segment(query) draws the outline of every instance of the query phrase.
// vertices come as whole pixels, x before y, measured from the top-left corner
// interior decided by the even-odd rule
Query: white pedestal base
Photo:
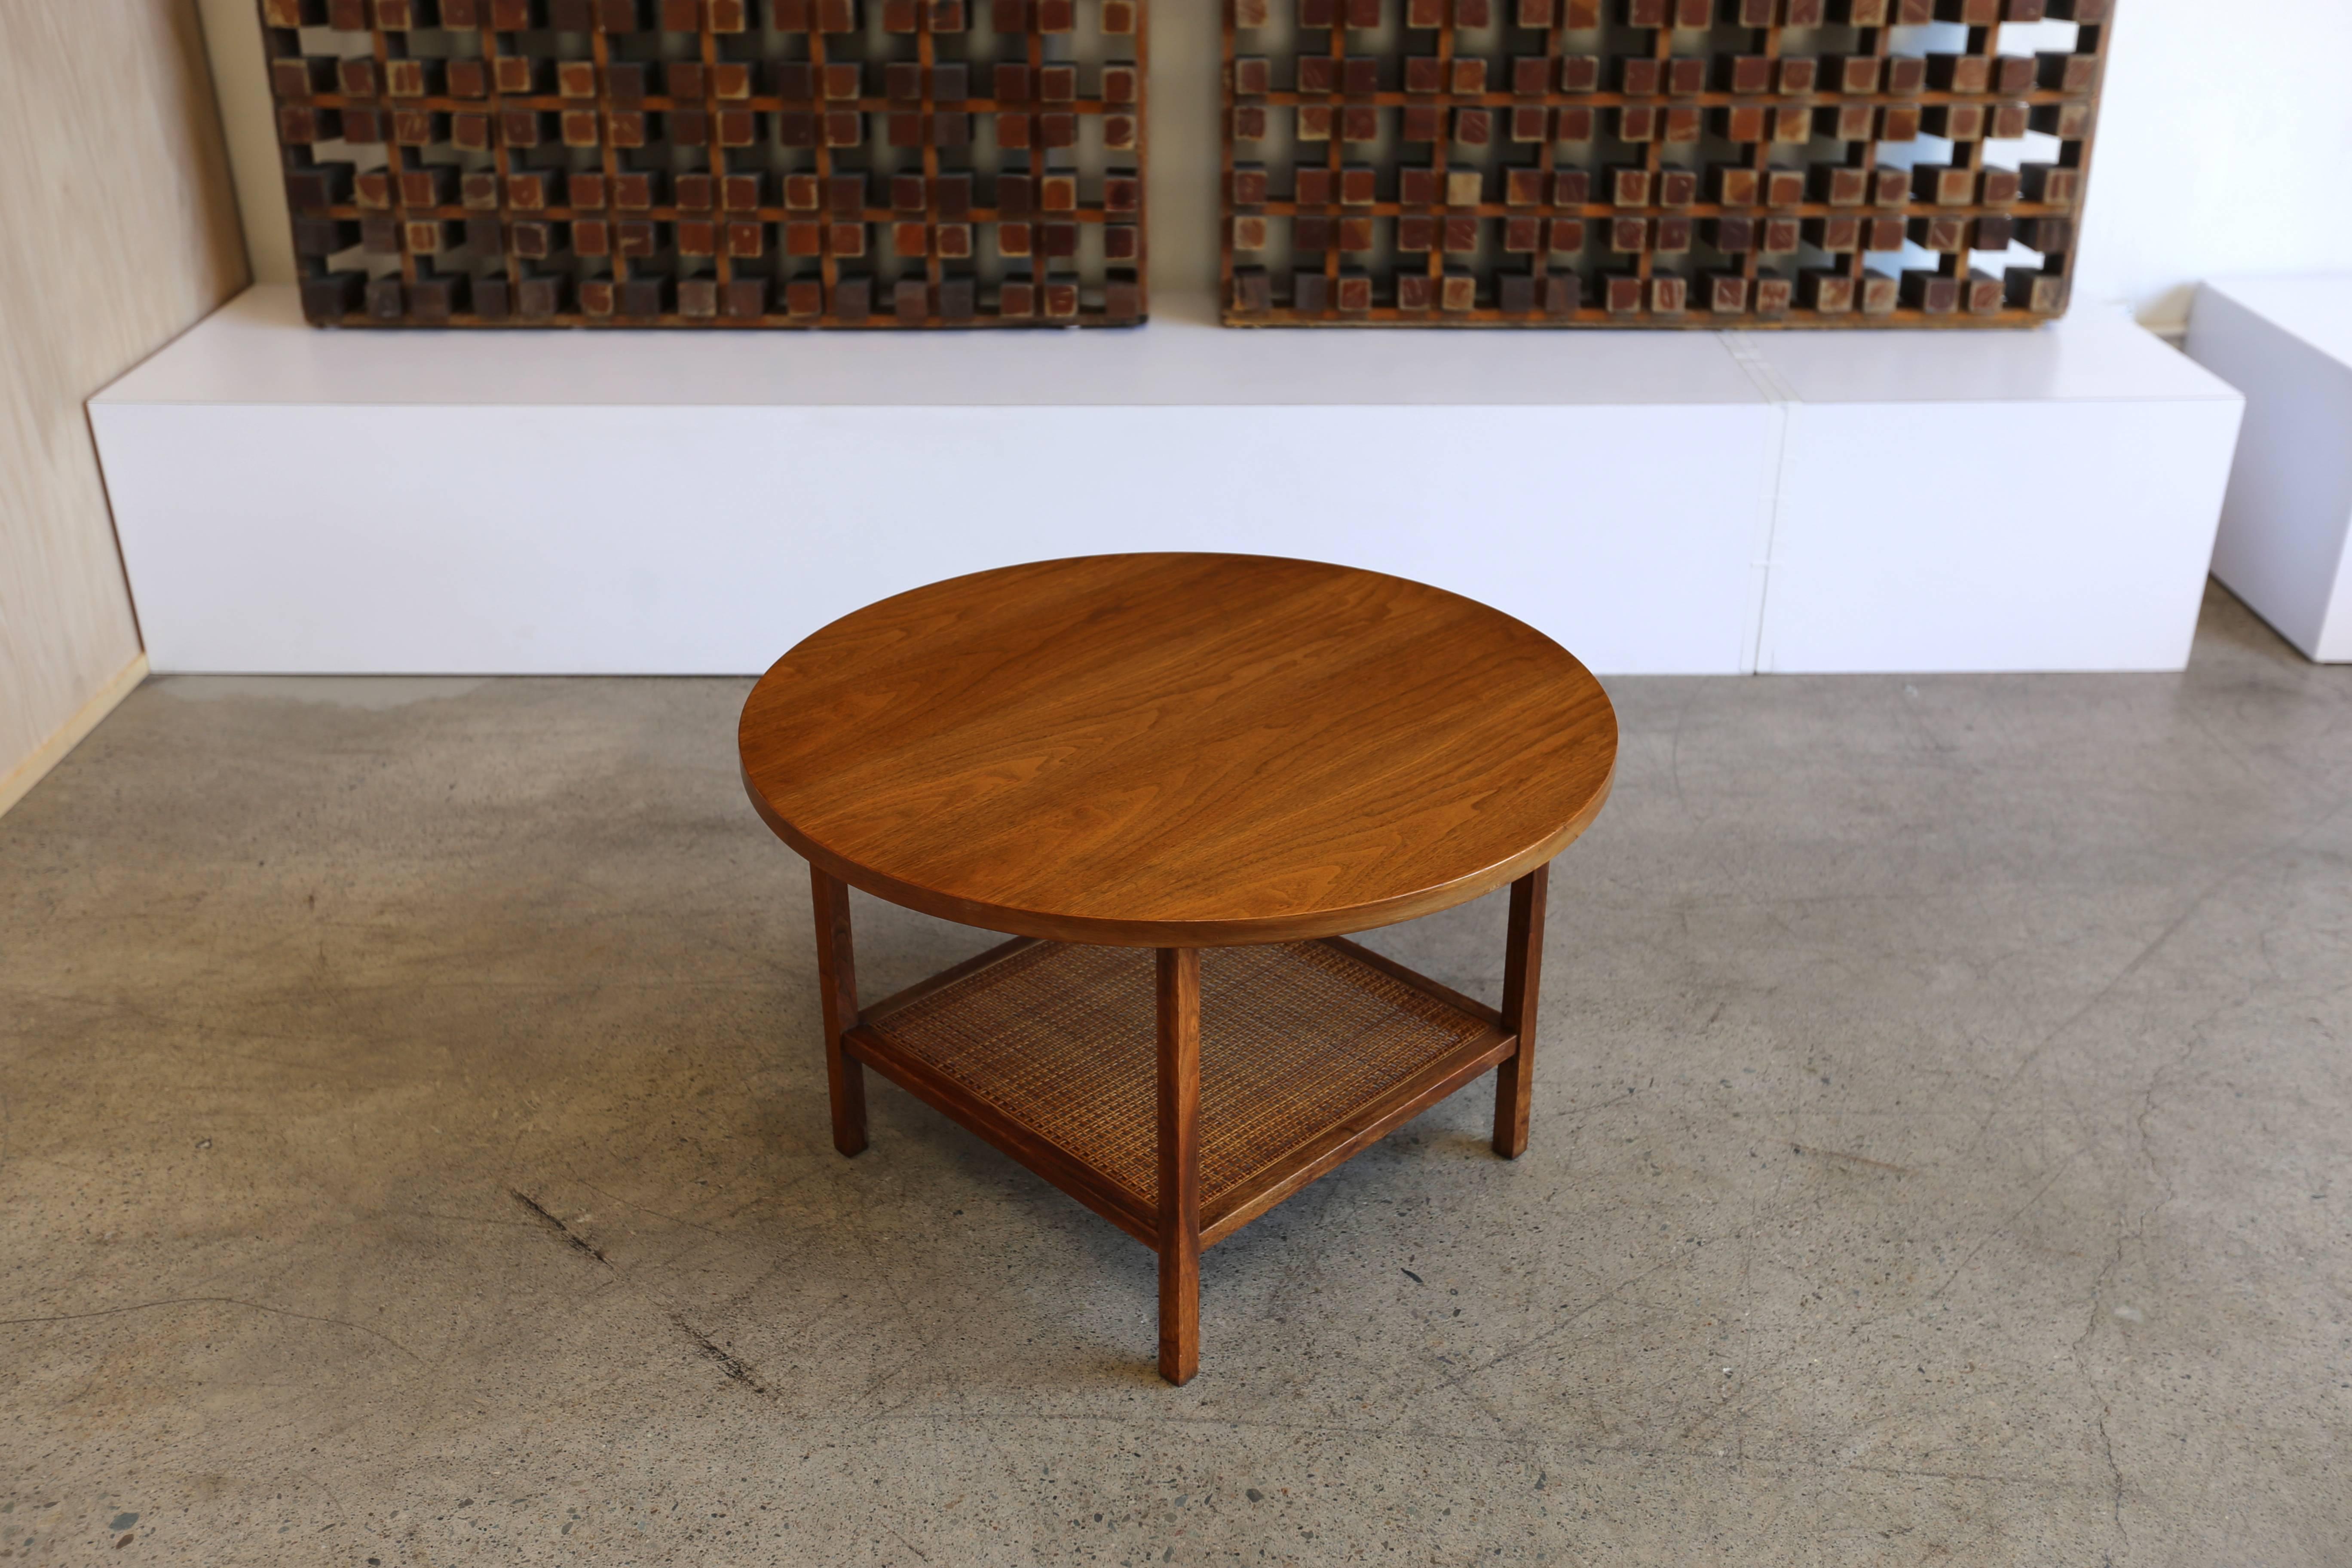
[[[2311,658],[2331,662],[2352,661],[2352,276],[2324,278],[2218,280],[2202,286],[2196,302],[2188,343],[2189,354],[2243,391],[2249,400],[2245,431],[2226,500],[2214,561],[2214,575]]]
[[[2036,333],[1790,334],[1763,345],[1794,400],[1758,667],[1779,671],[2168,670],[2187,665],[2243,404],[2238,394],[2125,319],[2087,313]]]
[[[1152,326],[1127,333],[908,335],[319,333],[299,324],[289,289],[252,290],[93,401],[91,411],[151,658],[158,670],[364,673],[747,673],[816,626],[870,600],[940,577],[1027,559],[1138,549],[1229,550],[1321,558],[1426,580],[1484,599],[1546,630],[1601,672],[2178,668],[2185,660],[2240,406],[2236,395],[2125,321],[2088,320],[2037,334],[1861,336],[1231,331],[1215,327],[1205,301],[1160,300]]]

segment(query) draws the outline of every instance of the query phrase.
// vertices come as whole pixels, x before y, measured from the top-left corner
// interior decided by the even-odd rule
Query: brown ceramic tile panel
[[[466,326],[927,327],[1126,325],[1144,319],[1145,0],[260,0],[306,314],[319,324]]]
[[[2027,326],[2064,313],[2115,0],[1222,0],[1225,22],[1223,316],[1230,325],[1806,327]]]

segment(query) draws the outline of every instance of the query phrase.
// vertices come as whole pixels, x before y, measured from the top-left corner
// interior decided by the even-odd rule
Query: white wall
[[[2185,324],[2189,291],[2207,275],[2352,269],[2352,204],[2340,190],[2343,162],[2352,144],[2352,94],[2342,82],[2352,50],[2352,0],[2239,0],[2260,24],[2242,23],[2210,0],[2121,0],[2076,297],[2079,303],[2126,302],[2151,326]],[[1214,279],[1218,0],[1158,0],[1153,25],[1151,226],[1156,283],[1161,288],[1209,288]],[[203,0],[253,258],[265,280],[290,280],[292,270],[254,0]]]
[[[2347,61],[2352,59],[2352,0],[2120,0],[2099,142],[2095,149],[2077,300],[2128,301],[2150,325],[2185,325],[2195,283],[2210,276],[2352,270],[2352,205],[2344,189],[2343,170],[2352,149],[2352,91],[2346,87]]]

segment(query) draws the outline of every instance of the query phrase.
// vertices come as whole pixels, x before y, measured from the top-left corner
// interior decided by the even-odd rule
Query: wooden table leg
[[[1514,883],[1511,889],[1502,1014],[1504,1026],[1518,1038],[1516,1052],[1497,1068],[1493,1147],[1497,1155],[1516,1160],[1528,1147],[1549,867],[1547,863]]]
[[[867,1146],[866,1101],[863,1066],[845,1052],[842,1037],[859,1023],[849,891],[845,883],[812,864],[812,886],[834,1142],[842,1155],[854,1157]]]
[[[1160,949],[1157,954],[1159,1265],[1159,1370],[1171,1384],[1182,1385],[1197,1373],[1199,1362],[1200,1154],[1199,1145],[1200,1068],[1200,953],[1194,949]]]

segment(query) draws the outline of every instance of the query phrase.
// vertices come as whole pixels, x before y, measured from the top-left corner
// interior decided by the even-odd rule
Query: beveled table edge
[[[1015,936],[1107,946],[1192,948],[1242,946],[1343,936],[1444,911],[1504,888],[1553,859],[1585,832],[1612,794],[1617,758],[1612,745],[1606,777],[1584,807],[1555,834],[1513,857],[1454,880],[1383,900],[1295,915],[1278,915],[1249,920],[1154,921],[1082,917],[1013,908],[953,897],[904,882],[841,857],[807,837],[772,808],[739,759],[739,773],[757,814],[782,841],[816,867],[850,886],[896,905],[958,923]]]

